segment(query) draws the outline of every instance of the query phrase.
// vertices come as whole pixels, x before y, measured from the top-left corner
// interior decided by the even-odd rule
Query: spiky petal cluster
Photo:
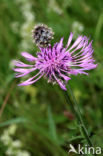
[[[18,67],[13,70],[16,72],[17,72],[16,77],[21,77],[26,75],[37,70],[38,71],[36,75],[32,77],[20,84],[18,85],[29,85],[34,83],[42,77],[46,77],[48,80],[48,82],[53,82],[53,83],[57,82],[63,90],[66,90],[66,83],[71,79],[70,77],[73,73],[73,75],[82,74],[86,74],[87,76],[87,72],[86,71],[96,68],[97,64],[94,64],[95,60],[92,57],[93,51],[92,44],[92,40],[90,43],[89,40],[86,36],[79,36],[73,44],[71,44],[73,36],[73,34],[71,33],[68,40],[67,44],[65,48],[63,46],[63,39],[62,37],[59,43],[55,43],[53,47],[52,48],[50,44],[49,47],[43,48],[39,48],[40,50],[41,51],[37,53],[37,57],[35,57],[30,54],[26,52],[22,52],[21,55],[26,58],[25,59],[31,63],[33,64],[31,65],[29,65],[24,63],[20,61],[15,61],[15,66],[17,66]]]

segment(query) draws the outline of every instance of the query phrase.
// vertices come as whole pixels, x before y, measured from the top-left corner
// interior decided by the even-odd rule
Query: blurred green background
[[[72,76],[72,79],[69,81],[81,110],[86,126],[87,127],[91,138],[95,146],[99,146],[103,148],[103,0],[33,0],[0,0],[0,156],[67,156],[70,142],[76,147],[80,143],[85,145],[85,141],[80,134],[78,127],[76,124],[74,115],[66,104],[65,99],[60,88],[56,85],[49,84],[43,79],[40,80],[32,86],[18,87],[17,83],[25,78],[17,79],[14,78],[14,72],[12,71],[13,65],[12,60],[14,59],[21,58],[20,53],[22,51],[27,51],[34,55],[38,49],[32,42],[31,31],[36,23],[44,23],[53,28],[55,35],[55,39],[51,42],[58,42],[63,35],[64,37],[64,45],[66,44],[70,31],[74,32],[74,39],[80,34],[86,35],[92,39],[93,39],[94,54],[98,67],[90,72],[89,76],[82,75],[76,76]]]

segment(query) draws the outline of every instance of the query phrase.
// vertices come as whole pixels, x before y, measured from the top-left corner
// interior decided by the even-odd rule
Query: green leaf
[[[52,138],[52,139],[56,141],[56,143],[58,143],[58,139],[56,131],[56,126],[53,119],[51,108],[52,107],[48,106],[48,122],[50,130],[50,134]]]
[[[69,142],[70,142],[80,139],[85,139],[81,136],[77,136],[75,137],[73,136],[70,140],[69,138]]]
[[[18,118],[13,119],[0,123],[0,127],[8,126],[8,125],[12,124],[25,123],[29,121],[25,118],[20,117]]]

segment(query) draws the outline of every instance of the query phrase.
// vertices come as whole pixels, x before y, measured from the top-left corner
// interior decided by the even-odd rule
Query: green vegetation
[[[92,141],[95,146],[99,146],[103,148],[103,0],[49,0],[0,0],[0,156],[20,156],[20,151],[23,156],[68,156],[69,145],[70,143],[76,147],[77,144],[85,144],[86,142],[80,134],[78,127],[75,122],[74,113],[73,115],[69,107],[66,103],[65,99],[59,86],[47,83],[43,78],[33,85],[29,86],[19,87],[17,86],[18,82],[23,80],[25,78],[15,79],[14,76],[12,60],[21,57],[19,52],[26,51],[35,55],[36,51],[38,51],[37,47],[33,44],[32,40],[31,31],[36,23],[44,23],[53,28],[55,33],[55,37],[52,43],[59,41],[62,36],[64,36],[64,45],[66,44],[70,31],[74,32],[75,39],[80,34],[86,35],[92,39],[93,39],[94,57],[98,64],[97,68],[89,72],[89,76],[82,75],[76,76],[72,76],[72,79],[69,81],[81,110],[86,126],[88,129]],[[17,146],[12,143],[18,140],[21,143]]]

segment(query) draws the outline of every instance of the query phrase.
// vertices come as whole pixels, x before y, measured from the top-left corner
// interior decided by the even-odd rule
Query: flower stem
[[[70,106],[73,113],[74,113],[80,128],[81,133],[82,133],[85,138],[87,142],[90,147],[93,147],[93,145],[90,139],[86,128],[84,123],[82,119],[81,113],[78,105],[76,101],[72,91],[69,85],[68,90],[69,88],[69,93],[68,95],[68,91],[64,91],[64,93],[67,103],[69,103]]]

